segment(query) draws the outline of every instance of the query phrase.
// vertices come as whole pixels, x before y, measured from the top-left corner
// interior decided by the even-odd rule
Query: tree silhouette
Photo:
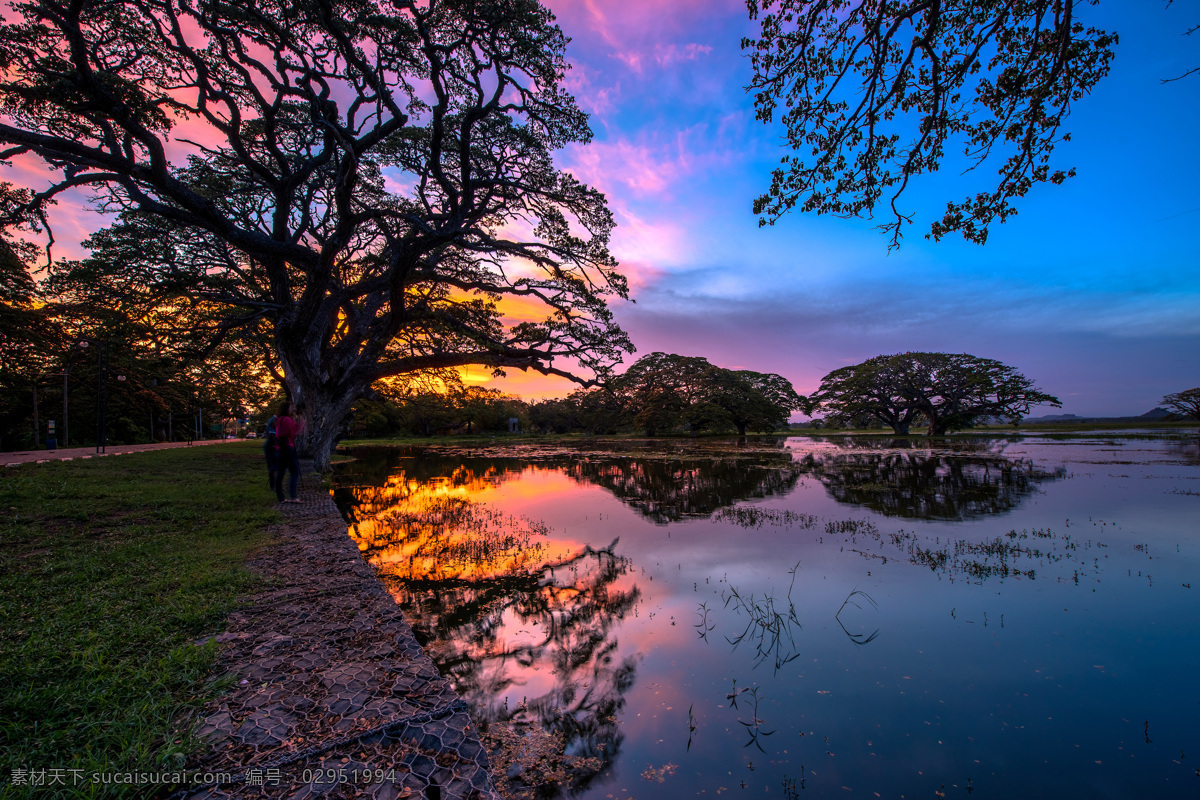
[[[5,73],[0,78],[0,160],[39,159],[53,177],[47,189],[0,192],[0,223],[46,228],[45,208],[64,192],[81,188],[95,195],[97,207],[121,216],[97,248],[120,252],[156,304],[181,297],[221,316],[214,335],[232,337],[265,323],[292,397],[307,404],[308,444],[319,467],[325,465],[353,404],[380,378],[469,364],[530,369],[580,380],[605,374],[632,345],[613,321],[604,298],[628,293],[607,246],[613,220],[602,195],[554,167],[552,150],[590,138],[586,117],[563,87],[565,37],[537,0],[478,3],[400,0],[377,4],[338,0],[266,0],[259,2],[156,0],[34,0],[16,4],[0,30]],[[545,317],[507,325],[499,302],[509,296],[544,308]]]

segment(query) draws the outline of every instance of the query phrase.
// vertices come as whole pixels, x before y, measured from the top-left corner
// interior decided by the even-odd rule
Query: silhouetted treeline
[[[0,237],[0,451],[45,447],[52,419],[58,447],[96,445],[102,419],[107,444],[143,443],[152,440],[185,440],[200,433],[210,438],[225,420],[242,418],[265,406],[277,387],[264,338],[255,333],[252,319],[241,336],[210,345],[215,322],[200,310],[145,301],[141,306],[123,302],[93,277],[97,262],[56,261],[50,276],[38,282],[30,276],[38,255],[25,243]]]
[[[786,428],[791,412],[800,408],[803,402],[786,379],[774,374],[722,369],[701,358],[654,352],[638,360],[627,372],[610,380],[603,388],[581,389],[564,398],[528,402],[495,390],[467,387],[445,392],[426,391],[395,399],[358,402],[349,434],[352,438],[506,432],[514,425],[520,432],[603,435],[630,431],[650,435],[678,433],[771,431]]]

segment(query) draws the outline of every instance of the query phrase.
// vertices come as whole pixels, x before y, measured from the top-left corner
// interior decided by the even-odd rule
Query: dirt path
[[[281,506],[286,520],[273,531],[278,539],[248,566],[265,576],[265,589],[229,618],[227,631],[216,638],[223,644],[216,673],[233,675],[233,687],[206,708],[200,729],[211,747],[187,770],[230,774],[233,778],[215,786],[178,793],[189,798],[265,797],[278,798],[334,797],[498,799],[488,772],[488,759],[465,705],[419,645],[397,606],[354,545],[329,495],[315,487],[307,469],[300,504]]]

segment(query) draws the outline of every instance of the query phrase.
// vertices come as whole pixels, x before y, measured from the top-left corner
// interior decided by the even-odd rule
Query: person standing
[[[299,464],[294,439],[301,429],[295,418],[295,406],[289,402],[285,402],[280,407],[276,422],[276,435],[278,458],[275,489],[279,502],[298,503]],[[285,499],[283,484],[285,472],[290,472],[289,491],[290,499]]]

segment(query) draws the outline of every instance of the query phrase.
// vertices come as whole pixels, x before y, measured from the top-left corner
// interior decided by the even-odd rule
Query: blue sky
[[[591,115],[594,141],[559,152],[558,164],[605,192],[619,223],[612,245],[632,286],[634,302],[615,303],[616,318],[631,335],[639,354],[662,351],[705,357],[721,366],[781,373],[803,393],[813,392],[828,371],[878,355],[913,350],[966,352],[1011,364],[1063,401],[1063,412],[1084,415],[1140,414],[1154,407],[1164,394],[1200,385],[1200,159],[1196,133],[1200,115],[1200,74],[1165,85],[1161,81],[1200,65],[1200,33],[1183,36],[1200,18],[1198,4],[1119,0],[1080,5],[1083,22],[1121,34],[1112,73],[1076,105],[1065,125],[1074,141],[1058,147],[1052,168],[1076,167],[1079,175],[1060,186],[1042,186],[1018,203],[1019,215],[992,228],[986,247],[950,237],[937,244],[922,237],[947,202],[984,189],[948,166],[913,183],[901,202],[916,217],[899,250],[890,252],[874,221],[794,214],[761,229],[750,208],[782,154],[779,129],[756,122],[746,86],[752,75],[739,41],[757,33],[742,0],[548,0],[571,44],[568,87]],[[499,381],[474,368],[468,379],[531,398],[569,393],[573,383],[514,371]],[[66,251],[103,222],[79,200],[78,214],[61,205],[55,232]],[[45,177],[18,164],[11,178],[32,185]]]
[[[792,214],[772,227],[759,228],[750,206],[780,156],[779,130],[756,122],[748,93],[749,66],[738,45],[742,36],[756,33],[741,2],[654,0],[634,6],[598,0],[555,0],[550,4],[572,42],[570,87],[592,116],[595,141],[563,152],[559,163],[605,191],[620,223],[613,245],[634,287],[634,304],[618,303],[617,314],[642,354],[658,350],[703,356],[722,366],[779,372],[807,393],[832,369],[883,353],[917,350],[965,352],[1010,363],[1063,400],[1063,412],[1090,415],[1140,414],[1154,407],[1163,394],[1200,384],[1200,268],[1196,232],[1200,227],[1200,153],[1196,146],[1200,76],[1164,85],[1161,81],[1200,63],[1200,33],[1184,38],[1194,6],[1107,1],[1085,9],[1087,23],[1119,32],[1121,39],[1111,74],[1076,106],[1066,125],[1074,140],[1058,148],[1053,166],[1077,168],[1079,176],[1058,187],[1040,187],[1018,204],[1020,214],[993,228],[985,247],[954,238],[928,242],[922,235],[947,202],[978,190],[952,168],[915,184],[902,201],[917,216],[898,251],[891,252],[871,221]],[[527,396],[553,393],[557,386],[514,375],[500,385]]]

